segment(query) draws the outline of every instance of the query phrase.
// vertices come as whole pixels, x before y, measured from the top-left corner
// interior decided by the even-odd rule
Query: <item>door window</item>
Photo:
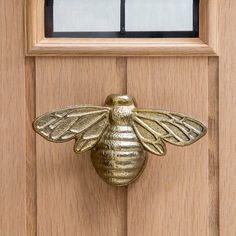
[[[198,37],[199,19],[199,0],[126,0],[46,0],[45,7],[45,29],[46,37],[85,37],[112,38],[116,37],[125,38],[148,38],[171,37]]]

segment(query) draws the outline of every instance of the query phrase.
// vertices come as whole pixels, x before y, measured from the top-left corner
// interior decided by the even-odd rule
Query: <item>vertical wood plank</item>
[[[12,236],[25,235],[25,225],[26,221],[25,212],[26,201],[25,188],[25,174],[26,170],[25,149],[25,87],[24,76],[23,27],[23,0],[12,0],[10,1],[0,1],[0,84],[0,130],[0,149],[1,153],[0,162],[0,234],[6,236]]]
[[[219,236],[219,65],[219,61],[217,57],[210,57],[208,60],[208,102],[209,106],[208,107],[208,142],[209,164],[209,236]]]
[[[168,235],[208,235],[209,227],[209,212],[208,161],[208,141],[206,136],[197,143],[184,148],[180,148],[175,146],[167,145],[167,150],[168,154],[164,157],[158,157],[150,154],[146,170],[139,180],[128,188],[128,235],[153,235],[157,236]],[[134,95],[137,101],[139,107],[148,108],[156,108],[181,112],[207,123],[208,119],[208,58],[172,58],[130,58],[128,61],[128,93]]]
[[[236,1],[219,0],[220,4],[219,23],[219,50],[220,54],[219,61],[219,141],[220,175],[220,235],[235,236],[236,234],[236,160],[236,121],[235,123],[236,112],[236,53],[235,55],[236,47],[235,39],[236,35]]]
[[[32,122],[35,118],[35,57],[27,57],[25,60],[25,89],[26,99],[26,115],[25,113],[26,121],[26,224],[27,236],[37,236],[37,198],[36,179],[37,175],[36,164],[36,142],[35,137],[36,137],[35,133],[32,128]]]
[[[37,194],[38,216],[38,236],[57,235],[126,235],[126,188],[113,188],[102,181],[97,175],[91,163],[89,153],[77,156],[73,152],[73,142],[60,144],[56,144],[50,143],[38,136],[36,140],[37,164]],[[37,115],[58,108],[64,107],[75,104],[86,104],[103,105],[105,100],[106,96],[112,93],[124,93],[126,88],[126,81],[124,75],[120,75],[121,71],[125,72],[125,67],[123,62],[114,58],[103,58],[37,58],[36,63],[36,99]]]

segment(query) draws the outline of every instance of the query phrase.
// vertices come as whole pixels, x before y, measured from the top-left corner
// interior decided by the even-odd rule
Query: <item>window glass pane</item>
[[[126,31],[193,31],[193,0],[131,0],[126,0]]]
[[[78,32],[85,31],[83,32],[102,31],[120,31],[120,0],[53,0],[53,28],[54,32]]]
[[[90,38],[136,38],[191,37],[198,37],[199,33],[199,0],[45,0],[45,37]]]

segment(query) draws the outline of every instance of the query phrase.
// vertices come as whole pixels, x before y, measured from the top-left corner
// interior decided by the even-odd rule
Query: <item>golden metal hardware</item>
[[[65,142],[75,138],[74,152],[81,153],[91,149],[91,160],[99,176],[106,182],[114,186],[124,186],[129,184],[140,176],[145,167],[147,160],[147,151],[160,156],[167,154],[165,142],[180,146],[184,146],[192,144],[206,134],[207,128],[200,122],[181,114],[165,111],[141,109],[136,108],[134,100],[130,97],[126,95],[111,95],[106,98],[105,106],[95,106],[87,105],[70,107],[45,114],[36,119],[32,125],[35,131],[49,141],[56,142]]]

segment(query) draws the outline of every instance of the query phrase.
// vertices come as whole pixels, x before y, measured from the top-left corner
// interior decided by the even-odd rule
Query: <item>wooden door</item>
[[[7,236],[41,235],[40,236],[109,235],[192,236],[236,236],[236,141],[236,126],[234,120],[236,113],[236,70],[235,41],[236,3],[232,0],[202,1],[202,23],[207,30],[201,33],[202,37],[206,42],[182,40],[171,41],[166,39],[156,42],[151,41],[147,42],[137,41],[135,45],[128,41],[122,44],[118,41],[109,46],[109,40],[99,46],[84,43],[84,48],[75,41],[66,45],[61,42],[50,42],[44,39],[37,43],[37,33],[30,35],[27,44],[24,32],[24,0],[4,1],[0,0],[0,45],[1,111],[0,206],[0,235]],[[117,188],[109,186],[98,177],[91,163],[88,153],[78,156],[73,153],[73,142],[58,145],[50,143],[35,135],[31,128],[31,124],[35,116],[53,109],[70,105],[89,103],[102,106],[107,95],[113,93],[127,93],[135,97],[140,108],[158,108],[186,113],[208,124],[208,135],[195,144],[185,148],[179,148],[168,145],[168,154],[164,157],[150,156],[147,167],[140,179],[128,187]],[[34,20],[38,13],[31,10],[42,1],[26,1],[26,10],[27,19]],[[33,28],[30,20],[26,26]],[[211,11],[207,13],[209,6]]]

